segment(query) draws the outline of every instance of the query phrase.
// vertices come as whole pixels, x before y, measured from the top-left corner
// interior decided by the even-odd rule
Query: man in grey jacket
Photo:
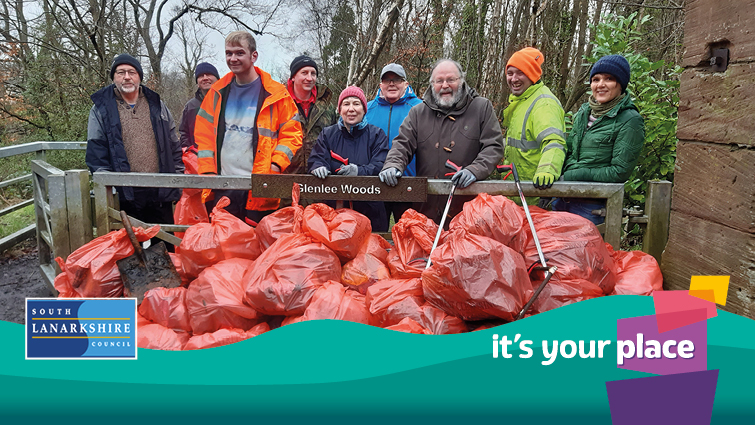
[[[417,175],[442,180],[450,170],[445,167],[447,159],[462,168],[450,178],[458,187],[464,188],[476,181],[486,179],[493,171],[503,156],[502,132],[491,102],[466,84],[461,66],[453,60],[442,59],[435,63],[431,76],[430,86],[424,95],[422,104],[412,108],[402,124],[390,150],[380,175],[381,181],[391,186],[395,186],[412,157],[416,155]],[[416,209],[435,221],[440,223],[447,197],[430,195],[425,204],[415,205]],[[455,196],[449,212],[451,216],[461,211],[464,202],[470,200],[471,196]]]

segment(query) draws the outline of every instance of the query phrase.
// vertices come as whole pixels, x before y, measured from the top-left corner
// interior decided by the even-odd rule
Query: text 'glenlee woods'
[[[645,341],[643,333],[638,333],[636,340],[617,340],[617,365],[623,365],[626,359],[636,358],[659,359],[664,358],[673,359],[679,357],[685,359],[690,359],[694,357],[694,342],[687,340],[678,341],[674,340],[666,340],[662,342],[654,340]],[[550,341],[542,340],[542,350],[544,359],[541,363],[546,366],[554,363],[558,356],[568,359],[578,356],[582,358],[603,358],[605,350],[613,341],[607,340],[574,341],[570,340],[559,341],[555,340]],[[533,357],[532,340],[521,339],[521,334],[517,334],[512,341],[505,334],[499,339],[499,334],[493,334],[493,358],[510,358],[514,356],[508,353],[508,347],[516,343],[522,352],[518,357],[525,359]]]

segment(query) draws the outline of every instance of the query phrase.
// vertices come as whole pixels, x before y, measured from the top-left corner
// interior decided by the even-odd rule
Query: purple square
[[[661,333],[658,332],[656,316],[652,315],[617,320],[617,367],[625,369],[662,375],[701,371],[707,370],[707,321],[702,321]],[[676,353],[682,341],[690,341],[694,346],[691,358],[684,358]],[[641,358],[637,354],[638,334],[642,334],[642,341]],[[663,348],[667,341],[675,341],[676,345],[668,342],[669,352],[674,358],[664,355]],[[628,353],[623,360],[623,365],[619,364],[620,351]],[[627,343],[631,341],[635,352],[633,357],[627,358],[632,349]],[[654,350],[655,345],[649,341],[658,341],[660,350]],[[660,358],[647,358],[649,354],[655,356],[660,354]],[[626,346],[622,347],[619,342],[626,341]]]
[[[664,425],[673,424],[696,425],[709,425],[711,420],[718,374],[718,370],[706,371],[606,382],[609,403],[613,425]]]

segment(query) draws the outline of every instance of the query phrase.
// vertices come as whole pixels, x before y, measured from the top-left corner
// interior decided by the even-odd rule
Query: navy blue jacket
[[[351,133],[346,129],[340,118],[337,124],[327,127],[321,131],[309,157],[308,164],[309,172],[324,165],[332,174],[344,164],[331,157],[331,150],[342,157],[348,159],[349,164],[356,164],[358,168],[358,176],[377,176],[381,170],[389,149],[388,139],[384,131],[378,127],[367,123],[363,126],[354,126]],[[354,210],[363,214],[371,220],[373,231],[384,232],[388,230],[388,220],[383,202],[373,202],[353,201],[351,206]],[[327,204],[334,207],[336,201],[328,201]]]
[[[399,128],[408,114],[410,109],[414,106],[423,102],[417,97],[411,86],[408,85],[404,95],[392,104],[381,96],[381,90],[379,89],[374,99],[368,103],[365,119],[370,123],[381,128],[387,133],[389,141],[389,150],[392,145],[392,141],[398,134]],[[403,175],[408,176],[416,176],[416,158],[413,157],[404,171]]]
[[[131,172],[122,137],[122,131],[115,92],[115,86],[112,84],[94,93],[91,97],[94,104],[89,116],[87,149],[85,159],[87,165],[92,173],[101,170],[116,172]],[[162,103],[158,94],[144,86],[140,86],[149,105],[151,122],[157,144],[160,173],[183,173],[182,153],[175,130],[175,124],[167,107]],[[119,196],[127,201],[148,202],[175,202],[181,197],[181,190],[176,188],[153,188],[136,190],[140,193],[135,197],[133,187],[117,187]]]

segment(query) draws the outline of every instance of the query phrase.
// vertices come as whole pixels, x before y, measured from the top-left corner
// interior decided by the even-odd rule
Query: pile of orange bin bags
[[[424,270],[438,227],[432,220],[410,208],[392,229],[393,244],[371,232],[370,219],[350,209],[335,210],[323,204],[298,206],[298,186],[294,184],[293,205],[268,215],[254,229],[224,210],[228,200],[221,198],[207,222],[196,223],[186,231],[178,254],[170,254],[184,282],[180,288],[157,288],[147,292],[138,309],[138,347],[154,349],[185,350],[215,347],[241,341],[279,327],[302,321],[325,319],[344,320],[406,332],[425,334],[449,334],[489,328],[512,320],[530,298],[543,277],[538,272],[528,275],[527,267],[539,259],[523,209],[505,197],[482,194],[466,204],[442,234],[428,270]],[[662,287],[662,277],[654,258],[640,252],[613,251],[590,222],[578,216],[532,208],[532,216],[548,263],[559,269],[528,314],[535,314],[585,299],[612,294],[648,294]],[[66,261],[57,260],[63,272],[54,279],[61,297],[122,297],[123,288],[115,261],[134,252],[123,229],[98,238],[71,254]],[[157,234],[157,228],[135,230],[139,240],[144,241]]]

